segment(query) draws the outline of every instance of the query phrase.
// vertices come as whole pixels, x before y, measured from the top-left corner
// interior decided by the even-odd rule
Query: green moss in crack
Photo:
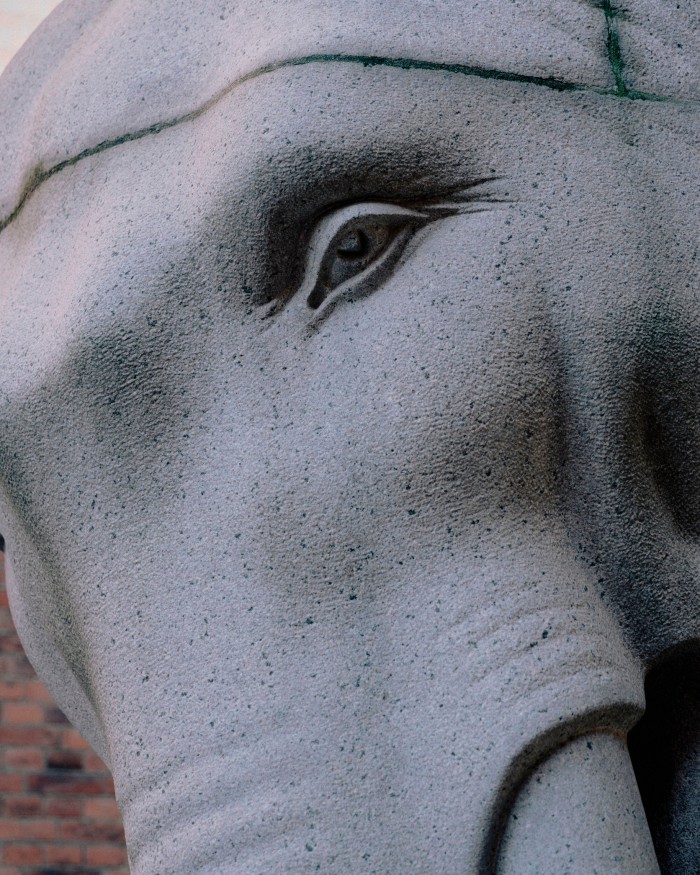
[[[603,0],[601,7],[605,15],[607,35],[606,42],[609,63],[614,77],[617,95],[622,97],[631,96],[623,78],[624,66],[620,44],[620,37],[616,25],[616,21],[619,11],[610,0]]]

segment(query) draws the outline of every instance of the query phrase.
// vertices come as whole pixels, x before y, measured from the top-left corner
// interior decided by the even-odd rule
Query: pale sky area
[[[60,0],[0,0],[0,71],[4,68],[14,54],[44,17],[58,4]]]

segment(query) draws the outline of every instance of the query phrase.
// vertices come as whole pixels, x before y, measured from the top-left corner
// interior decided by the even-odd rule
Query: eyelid
[[[324,217],[313,232],[310,242],[303,284],[298,293],[303,301],[308,300],[314,291],[320,279],[326,258],[333,249],[334,243],[350,230],[355,222],[360,226],[364,222],[371,221],[391,227],[411,226],[416,229],[435,219],[430,214],[393,204],[378,202],[361,202],[342,208]]]

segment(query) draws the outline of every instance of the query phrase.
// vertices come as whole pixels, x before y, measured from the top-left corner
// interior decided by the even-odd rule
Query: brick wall
[[[111,777],[103,763],[67,720],[36,676],[23,652],[8,610],[4,581],[4,555],[0,552],[0,875],[128,875],[121,822],[114,800]]]

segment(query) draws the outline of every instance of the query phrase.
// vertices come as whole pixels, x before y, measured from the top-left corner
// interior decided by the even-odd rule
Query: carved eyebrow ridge
[[[15,220],[28,200],[41,185],[53,176],[85,159],[123,144],[136,141],[198,118],[240,86],[259,77],[278,70],[316,63],[348,63],[371,67],[382,66],[396,69],[447,72],[465,76],[535,85],[559,92],[593,93],[601,96],[640,101],[662,102],[686,106],[699,106],[700,99],[678,99],[619,87],[619,82],[613,87],[605,88],[576,83],[554,77],[545,77],[515,73],[470,65],[436,62],[419,59],[340,54],[312,54],[266,65],[240,77],[227,85],[199,107],[183,115],[155,123],[147,127],[103,141],[45,169],[40,164],[35,167],[24,186],[16,206],[0,223],[0,233]]]

